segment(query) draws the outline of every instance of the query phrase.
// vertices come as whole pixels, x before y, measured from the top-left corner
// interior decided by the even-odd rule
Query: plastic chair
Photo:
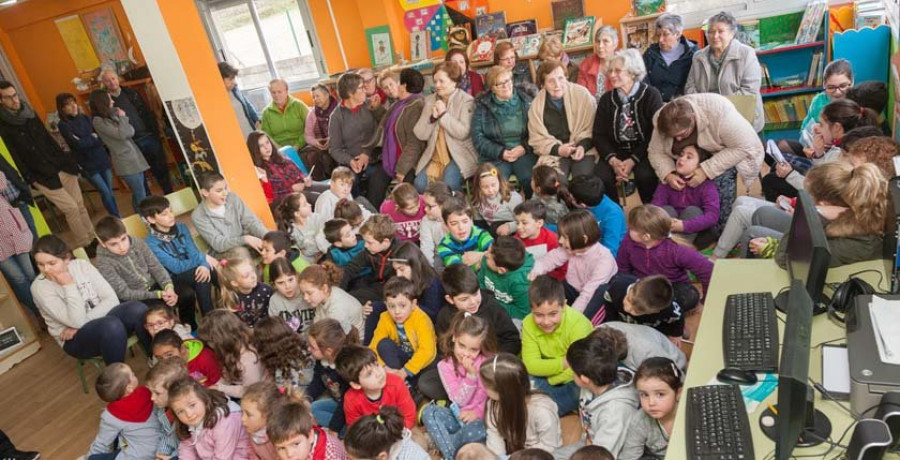
[[[198,206],[198,200],[192,188],[188,187],[181,190],[165,195],[169,202],[173,215],[178,216],[190,212]]]
[[[91,358],[81,359],[77,359],[77,373],[81,382],[82,387],[85,394],[89,393],[84,370],[85,364],[93,364],[101,373],[105,365],[102,356],[96,356]],[[131,350],[132,356],[135,356],[133,347],[138,344],[138,339],[136,335],[131,335],[126,342],[126,347]]]
[[[279,148],[279,152],[287,158],[296,164],[303,174],[308,176],[309,174],[308,168],[306,166],[303,162],[299,155],[299,152],[292,146],[286,146]]]
[[[79,247],[80,248],[76,248],[72,251],[75,258],[90,262],[90,259],[86,252],[87,251],[83,248]]]
[[[138,214],[133,214],[122,219],[128,234],[136,238],[140,238],[142,239],[148,236],[149,232],[147,226]]]

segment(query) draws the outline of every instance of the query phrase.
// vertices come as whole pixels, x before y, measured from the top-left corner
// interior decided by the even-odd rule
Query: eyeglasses
[[[9,95],[0,95],[0,99],[7,100],[15,100],[19,99],[19,95],[16,93],[15,94]]]
[[[852,84],[850,83],[842,83],[844,84],[836,85],[828,85],[824,86],[825,90],[828,92],[844,92],[852,86]]]
[[[375,78],[373,77],[372,78],[364,79],[363,78],[363,83],[367,84],[375,81]]]
[[[164,321],[159,321],[151,323],[145,323],[145,328],[156,330],[164,327],[168,325],[169,320],[162,320]]]
[[[512,81],[511,79],[507,79],[502,81],[501,81],[494,84],[493,86],[497,88],[508,86],[512,86]]]

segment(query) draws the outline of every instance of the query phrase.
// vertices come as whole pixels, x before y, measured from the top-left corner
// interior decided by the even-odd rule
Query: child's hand
[[[484,254],[483,252],[478,252],[470,251],[463,254],[462,259],[464,264],[468,266],[472,266],[480,262]]]
[[[210,269],[215,269],[219,266],[219,261],[210,255],[206,254],[208,255],[205,256],[207,264],[212,268]]]
[[[261,239],[251,235],[244,235],[242,238],[245,243],[246,244],[258,252],[261,252],[262,243]]]
[[[775,170],[776,176],[780,178],[784,178],[788,176],[793,169],[789,163],[785,162],[780,162],[775,164]]]
[[[672,342],[674,345],[680,349],[682,345],[682,337],[674,336],[667,336],[667,337],[671,343]]]
[[[387,367],[385,369],[386,373],[387,372],[398,376],[404,379],[407,377],[407,373],[402,369],[394,369]]]
[[[511,234],[511,228],[510,230],[511,224],[510,226],[509,222],[498,227],[496,231],[497,231],[498,236],[507,236]]]
[[[463,423],[467,423],[478,420],[478,414],[474,411],[461,411],[459,415],[459,420],[463,422]]]
[[[63,271],[57,274],[53,275],[44,275],[49,279],[62,286],[66,286],[75,282],[71,274],[67,270],[63,270]]]
[[[173,457],[169,456],[168,456],[157,453],[155,456],[155,460],[169,460]]]
[[[697,168],[689,180],[688,184],[691,188],[695,188],[699,186],[709,178],[701,168]]]
[[[296,182],[298,183],[294,183],[291,187],[294,192],[301,192],[303,191],[305,187],[305,183],[303,182]]]
[[[267,174],[264,169],[260,168],[261,167],[257,167],[255,168],[257,175],[258,179],[264,182],[268,182],[267,175]]]
[[[373,312],[373,306],[371,301],[368,301],[363,305],[362,310],[363,315],[367,317],[368,316]]]
[[[210,279],[210,270],[204,266],[198,266],[195,272],[195,281],[202,283],[207,283]]]
[[[174,291],[171,286],[162,292],[162,299],[168,306],[173,307],[175,306],[178,300],[178,295]]]
[[[59,336],[60,340],[65,341],[71,340],[77,334],[78,330],[78,329],[67,327],[61,332]]]
[[[683,232],[684,230],[684,224],[682,220],[680,219],[673,219],[675,218],[671,219],[671,231],[676,232]]]
[[[533,272],[529,272],[528,276],[527,274],[527,278],[529,281],[533,281],[536,279],[537,275]]]
[[[766,245],[767,240],[763,237],[755,238],[749,241],[749,249],[751,253],[758,255]]]
[[[313,182],[310,176],[306,176],[303,182],[306,188],[311,186]]]

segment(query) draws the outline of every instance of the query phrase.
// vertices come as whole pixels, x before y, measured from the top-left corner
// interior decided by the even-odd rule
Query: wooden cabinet
[[[21,343],[0,351],[0,374],[5,373],[13,366],[39,351],[40,345],[38,334],[29,318],[27,313],[18,301],[4,277],[0,273],[0,342],[5,342],[8,338],[12,338],[10,331],[13,327],[21,339]]]

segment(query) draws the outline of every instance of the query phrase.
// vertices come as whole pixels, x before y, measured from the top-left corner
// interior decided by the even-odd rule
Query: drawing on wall
[[[121,61],[127,60],[128,58],[119,27],[114,14],[111,8],[105,8],[82,14],[81,16],[101,63]]]
[[[187,98],[165,101],[166,108],[182,146],[182,150],[186,155],[191,172],[195,179],[201,173],[211,171],[221,172],[202,120],[201,116],[192,97]]]
[[[100,62],[93,48],[83,25],[77,14],[67,17],[56,19],[55,23],[70,55],[79,71],[84,72],[97,68]]]
[[[411,60],[416,61],[428,58],[430,53],[430,47],[431,49],[429,34],[428,30],[422,30],[410,33],[411,55]]]

